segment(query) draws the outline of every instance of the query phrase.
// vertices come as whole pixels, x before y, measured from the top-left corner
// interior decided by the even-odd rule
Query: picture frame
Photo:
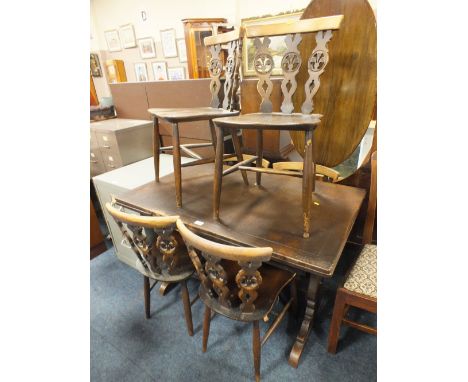
[[[297,11],[294,11],[273,16],[266,16],[249,18],[241,20],[241,27],[245,27],[255,25],[262,25],[285,22],[290,22],[299,20],[304,10]],[[270,39],[270,51],[272,55],[274,63],[274,67],[271,74],[274,76],[282,75],[281,62],[282,57],[286,50],[286,45],[284,41],[285,37],[283,36],[272,36]],[[254,64],[255,49],[254,44],[254,38],[250,39],[244,36],[243,40],[242,49],[243,75],[247,77],[256,75],[253,64]]]
[[[149,81],[148,76],[148,74],[146,64],[145,62],[134,63],[135,74],[136,78],[136,82],[145,82]]]
[[[154,61],[156,62],[152,62],[152,67],[154,79],[156,81],[168,80],[167,63],[164,61]]]
[[[91,75],[94,77],[102,77],[102,71],[99,60],[99,57],[97,53],[90,53],[90,67]]]
[[[178,53],[179,55],[179,61],[180,63],[184,63],[187,62],[187,52],[186,47],[185,38],[181,38],[176,40]]]
[[[160,31],[162,48],[163,50],[163,54],[165,58],[177,57],[177,48],[175,34],[175,29],[168,29]]]
[[[172,68],[168,68],[168,79],[171,80],[183,80],[186,78],[185,75],[185,71],[184,67],[174,67]]]
[[[141,58],[143,59],[152,58],[156,57],[156,51],[154,42],[153,38],[150,37],[146,38],[138,39],[138,44]]]
[[[108,30],[104,32],[107,45],[109,51],[111,52],[120,51],[122,50],[118,31],[115,29],[113,30]]]
[[[120,26],[119,31],[120,38],[123,48],[127,49],[129,48],[133,48],[137,46],[134,29],[133,24],[128,24]]]

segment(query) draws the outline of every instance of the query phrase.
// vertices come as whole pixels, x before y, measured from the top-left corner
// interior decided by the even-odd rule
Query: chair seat
[[[167,120],[169,122],[183,122],[212,119],[220,117],[231,116],[235,116],[239,114],[239,111],[231,111],[220,108],[204,107],[194,107],[192,108],[152,108],[148,109],[149,113],[159,118]]]
[[[200,286],[200,297],[204,303],[214,311],[231,319],[242,321],[253,321],[260,320],[271,311],[280,293],[295,277],[295,273],[280,269],[264,263],[259,270],[263,279],[258,290],[258,298],[254,301],[255,311],[252,313],[242,313],[239,306],[242,302],[238,296],[239,289],[234,280],[237,273],[241,268],[236,262],[221,260],[220,263],[227,275],[227,280],[230,280],[228,287],[232,293],[229,298],[231,307],[227,307],[220,304],[216,299],[209,296],[202,284]]]
[[[377,246],[375,245],[366,244],[360,254],[344,284],[344,288],[353,292],[359,293],[370,297],[377,298]]]
[[[260,129],[296,130],[307,130],[315,128],[320,122],[321,114],[307,114],[295,113],[291,114],[275,113],[250,113],[232,117],[224,117],[216,120],[216,125],[227,128]]]

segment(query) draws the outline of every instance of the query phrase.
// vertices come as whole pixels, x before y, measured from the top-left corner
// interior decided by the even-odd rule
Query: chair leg
[[[312,206],[312,196],[315,186],[315,165],[313,161],[313,157],[312,138],[313,131],[309,130],[305,132],[305,153],[303,171],[303,180],[302,195],[304,227],[303,228],[303,237],[308,238],[310,234],[310,218]]]
[[[150,317],[150,284],[149,277],[145,276],[144,277],[144,299],[145,311],[145,315],[146,319],[149,319]]]
[[[173,130],[172,134],[173,152],[173,162],[175,183],[176,195],[176,201],[177,207],[182,207],[182,196],[181,173],[181,163],[180,144],[179,131],[177,123],[172,123]]]
[[[215,127],[213,122],[214,121],[210,119],[209,122],[211,137],[213,147],[214,151],[215,155],[216,153],[216,141],[217,143],[216,136]]]
[[[328,352],[335,354],[336,352],[337,346],[341,325],[346,309],[346,305],[344,296],[342,292],[341,293],[339,288],[336,297],[330,328],[328,342]]]
[[[252,340],[253,348],[254,367],[255,371],[255,378],[256,382],[260,382],[260,373],[261,355],[260,336],[259,325],[259,321],[254,321],[253,324]]]
[[[256,165],[257,169],[262,167],[263,153],[263,131],[261,130],[257,130],[256,152],[258,158],[256,161]],[[259,186],[261,185],[261,172],[257,172],[256,175],[256,185]]]
[[[224,128],[216,126],[215,122],[216,130],[217,142],[215,160],[215,173],[213,185],[213,218],[219,220],[219,210],[221,194],[222,183],[223,171],[223,165],[224,143]]]
[[[236,129],[232,129],[231,132],[232,140],[234,148],[237,158],[238,162],[244,161],[243,160],[243,158],[241,144],[238,136],[237,135],[238,130]],[[244,181],[245,185],[249,185],[247,174],[245,170],[240,170]]]
[[[184,307],[184,313],[189,336],[193,336],[193,323],[192,319],[191,306],[189,294],[186,282],[184,279],[181,283],[182,298]]]
[[[206,353],[207,348],[207,344],[209,335],[211,318],[211,309],[207,306],[205,306],[205,310],[203,326],[203,330],[202,351]]]
[[[160,153],[160,149],[161,137],[159,131],[159,122],[157,117],[153,115],[153,153],[154,161],[155,181],[159,183],[159,171]]]

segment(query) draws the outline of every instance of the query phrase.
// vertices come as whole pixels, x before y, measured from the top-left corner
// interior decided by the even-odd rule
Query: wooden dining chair
[[[355,263],[346,277],[343,284],[337,291],[329,335],[328,342],[328,352],[332,353],[336,353],[338,341],[341,325],[343,324],[368,333],[376,335],[378,329],[346,319],[346,315],[350,306],[353,306],[373,313],[377,313],[377,246],[372,244],[371,245],[375,220],[377,195],[377,152],[374,152],[371,157],[371,185],[367,212],[364,229],[363,240],[364,246]]]
[[[193,337],[193,326],[191,310],[191,306],[196,299],[190,301],[186,280],[192,276],[195,271],[187,252],[184,242],[174,227],[178,216],[166,216],[162,217],[150,216],[142,216],[123,212],[110,203],[106,203],[106,209],[112,216],[137,257],[136,268],[144,277],[144,298],[146,319],[150,318],[150,293],[158,281],[170,283],[180,283],[186,323],[189,335]],[[150,287],[150,279],[156,280]]]
[[[304,170],[299,174],[302,178],[303,222],[303,237],[308,239],[310,232],[310,220],[312,205],[312,194],[315,188],[315,167],[312,149],[313,132],[320,123],[321,114],[310,114],[313,110],[313,97],[319,89],[321,75],[324,71],[329,59],[327,44],[332,37],[332,30],[338,30],[343,19],[342,15],[300,20],[293,23],[285,23],[250,26],[246,28],[246,38],[254,38],[254,45],[256,49],[256,54],[254,58],[254,67],[258,78],[257,89],[261,97],[260,112],[219,118],[214,121],[217,137],[213,202],[213,214],[215,219],[219,219],[219,211],[222,183],[222,177],[238,170],[256,172],[256,184],[260,186],[262,173],[281,175],[298,176],[298,171],[262,168],[261,161],[263,157],[263,130],[276,130],[305,131],[305,147]],[[223,139],[225,131],[230,131],[232,135],[236,135],[239,129],[252,129],[257,131],[257,141],[256,156],[250,159],[234,165],[230,168],[223,170]],[[283,56],[281,63],[284,78],[281,85],[283,100],[281,107],[281,112],[272,112],[273,107],[270,98],[273,86],[270,76],[274,66],[274,62],[269,45],[271,40],[269,36],[285,35],[286,51]],[[316,46],[307,61],[308,79],[303,85],[305,89],[305,99],[301,109],[301,113],[294,113],[294,107],[292,97],[298,85],[296,77],[301,66],[302,60],[298,46],[302,39],[301,33],[311,33],[316,32]],[[256,167],[247,166],[256,161]]]
[[[161,151],[172,151],[176,193],[176,203],[178,207],[182,207],[182,189],[181,168],[191,166],[214,162],[214,158],[203,158],[191,149],[210,146],[216,149],[215,144],[216,140],[213,119],[225,116],[234,116],[239,114],[239,98],[237,93],[239,86],[239,72],[241,64],[241,45],[242,35],[241,30],[234,30],[229,32],[204,38],[205,45],[210,47],[211,58],[208,64],[208,69],[211,77],[210,88],[212,99],[209,107],[178,108],[151,108],[147,110],[153,117],[153,143],[155,179],[159,183],[159,159]],[[198,143],[180,144],[179,129],[179,123],[198,121],[209,121],[212,143]],[[161,138],[159,128],[159,119],[166,121],[172,125],[172,146],[161,147]],[[232,135],[232,140],[237,159],[242,162],[241,147],[238,135]],[[197,160],[181,164],[181,150],[188,155]],[[223,46],[227,46],[228,52],[225,68],[223,67],[221,52]],[[221,83],[221,76],[224,71],[225,79],[223,90],[224,96],[222,103],[220,99]],[[246,173],[242,172],[244,183],[249,184]]]
[[[200,298],[205,304],[202,350],[206,353],[212,311],[234,320],[253,323],[253,356],[256,382],[260,380],[260,370],[261,348],[281,322],[290,306],[296,305],[295,273],[280,269],[264,263],[270,260],[273,249],[268,247],[262,248],[239,247],[220,244],[201,237],[190,231],[179,218],[176,225],[188,248],[190,257],[201,281],[199,292]],[[260,340],[259,321],[263,320],[267,321],[272,309],[279,299],[280,292],[288,285],[292,288],[290,298],[264,335]]]

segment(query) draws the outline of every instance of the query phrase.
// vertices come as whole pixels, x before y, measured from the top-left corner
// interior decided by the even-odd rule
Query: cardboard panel
[[[146,93],[145,83],[141,82],[139,83],[121,83],[109,84],[118,118],[138,119],[145,120],[150,120],[152,119],[147,111],[149,107],[148,104]]]

